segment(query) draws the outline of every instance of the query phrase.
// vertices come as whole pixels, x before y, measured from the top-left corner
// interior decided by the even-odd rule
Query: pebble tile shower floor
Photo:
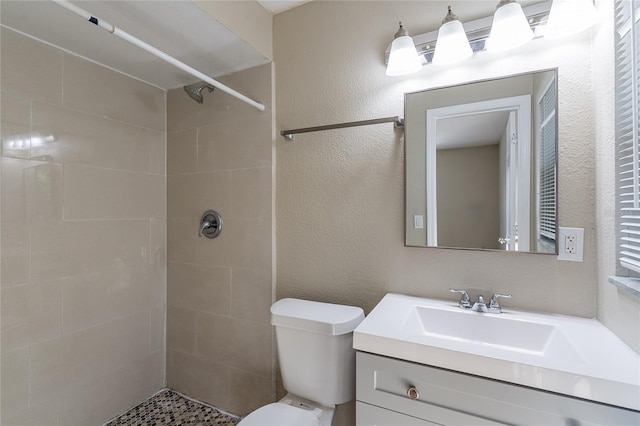
[[[105,424],[105,426],[159,426],[163,425],[172,426],[188,425],[193,426],[236,426],[241,419],[219,411],[209,406],[192,401],[173,391],[168,389],[158,393],[149,399],[116,418]]]

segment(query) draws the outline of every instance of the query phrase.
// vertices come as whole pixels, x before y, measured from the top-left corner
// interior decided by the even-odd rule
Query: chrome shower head
[[[201,104],[203,103],[203,97],[202,90],[206,88],[210,93],[214,91],[214,86],[204,82],[200,83],[196,83],[188,86],[184,86],[185,92],[193,99],[197,102]]]

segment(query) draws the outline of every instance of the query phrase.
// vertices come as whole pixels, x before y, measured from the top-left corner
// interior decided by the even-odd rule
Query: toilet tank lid
[[[272,305],[271,310],[272,317],[271,321],[272,325],[302,330],[320,334],[333,335],[339,335],[352,332],[364,318],[364,312],[362,308],[358,307],[326,303],[290,298],[286,298],[278,301]]]

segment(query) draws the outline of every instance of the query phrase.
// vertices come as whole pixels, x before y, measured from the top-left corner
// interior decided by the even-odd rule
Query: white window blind
[[[556,235],[556,125],[556,86],[554,80],[547,89],[539,102],[540,116],[540,147],[539,170],[540,187],[539,191],[539,233],[540,237],[556,241]]]
[[[617,196],[619,219],[618,225],[619,233],[619,260],[621,267],[640,273],[640,0],[615,0],[616,49],[616,57],[616,141],[617,149],[616,166],[618,191]]]

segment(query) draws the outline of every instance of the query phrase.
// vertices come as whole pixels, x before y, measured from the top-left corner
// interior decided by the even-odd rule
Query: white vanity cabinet
[[[640,412],[598,403],[476,376],[358,351],[356,364],[357,374],[356,397],[356,425],[362,426],[465,425],[551,425],[574,426],[597,425],[640,425]],[[411,387],[417,392],[408,392]]]

